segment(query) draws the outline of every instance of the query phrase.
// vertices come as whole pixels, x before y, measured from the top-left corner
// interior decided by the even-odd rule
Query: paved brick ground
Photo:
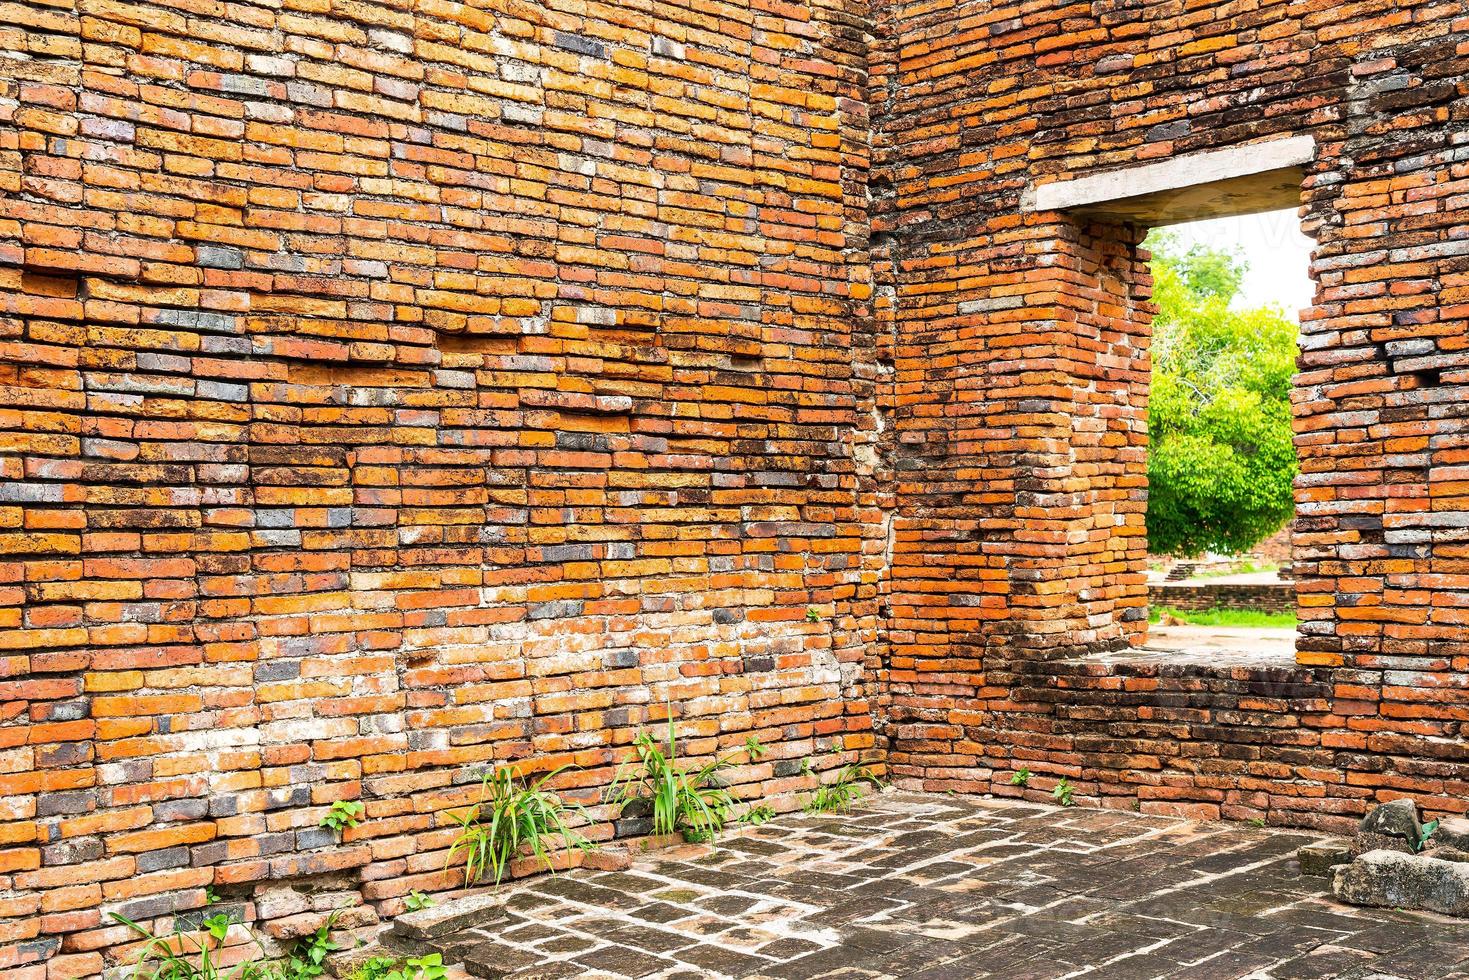
[[[1128,813],[889,793],[844,816],[792,816],[723,840],[718,847],[687,846],[646,858],[626,872],[578,872],[530,879],[510,895],[508,919],[445,939],[443,949],[479,975],[530,978],[590,977],[905,978],[912,980],[1087,977],[1286,978],[1340,977],[1469,978],[1469,924],[1400,912],[1363,913],[1326,900],[1322,880],[1299,877],[1292,854],[1305,835]]]

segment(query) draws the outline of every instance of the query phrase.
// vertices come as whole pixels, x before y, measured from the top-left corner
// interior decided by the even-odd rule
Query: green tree
[[[1292,440],[1290,395],[1297,351],[1298,324],[1276,307],[1241,309],[1232,306],[1247,267],[1244,259],[1234,253],[1194,246],[1184,251],[1166,233],[1149,237],[1158,313],[1154,323],[1153,372],[1149,412],[1149,498],[1146,519],[1150,552],[1193,556],[1206,551],[1242,553],[1273,533],[1294,515],[1292,483],[1298,466]]]

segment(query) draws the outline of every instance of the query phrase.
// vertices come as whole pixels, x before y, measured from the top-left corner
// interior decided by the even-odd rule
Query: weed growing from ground
[[[558,768],[529,783],[521,781],[510,767],[502,767],[483,777],[480,800],[461,815],[449,815],[462,828],[449,850],[445,864],[461,861],[464,867],[466,888],[492,871],[496,885],[501,882],[510,864],[523,849],[527,849],[546,867],[553,870],[548,843],[553,837],[568,846],[585,850],[590,848],[590,842],[567,826],[567,813],[582,811],[579,806],[565,802],[558,794],[545,788],[547,782],[567,767]]]
[[[805,806],[807,813],[822,813],[847,810],[861,794],[861,784],[865,783],[875,788],[881,788],[882,782],[867,766],[857,763],[851,763],[842,768],[834,782],[819,786]]]
[[[633,743],[637,760],[619,769],[608,792],[608,802],[625,806],[635,800],[651,800],[653,832],[659,835],[680,833],[691,842],[710,841],[727,824],[734,802],[720,774],[721,770],[734,765],[738,752],[716,757],[699,768],[688,768],[680,763],[672,715],[669,716],[665,741],[657,740],[647,731],[640,732]],[[754,736],[746,740],[744,751],[748,761],[755,762],[766,750]]]
[[[1067,778],[1062,777],[1052,791],[1052,797],[1061,807],[1069,807],[1074,805],[1073,796],[1074,792],[1074,788]]]

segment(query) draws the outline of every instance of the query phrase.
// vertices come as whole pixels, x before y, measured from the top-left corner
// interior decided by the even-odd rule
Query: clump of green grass
[[[818,786],[805,806],[806,813],[844,812],[862,795],[861,784],[865,783],[876,789],[881,789],[882,781],[867,766],[854,762],[843,767],[833,782]]]
[[[522,782],[511,767],[501,767],[482,778],[481,799],[462,814],[448,814],[462,830],[449,849],[446,864],[457,861],[464,866],[466,888],[492,872],[496,885],[500,883],[513,860],[526,848],[545,867],[554,871],[549,844],[558,841],[564,846],[587,850],[591,844],[567,825],[567,817],[573,814],[584,816],[581,806],[563,800],[558,794],[546,788],[546,783],[568,767],[562,766],[530,782]]]
[[[1298,622],[1294,613],[1271,613],[1260,610],[1236,609],[1213,609],[1205,611],[1175,609],[1168,607],[1152,607],[1149,612],[1149,623],[1157,624],[1166,615],[1190,625],[1210,627],[1239,628],[1295,628]]]
[[[639,732],[634,741],[636,761],[620,767],[606,796],[609,802],[624,807],[636,800],[650,800],[653,833],[659,835],[680,833],[690,842],[712,841],[728,822],[734,802],[720,771],[736,764],[739,751],[716,757],[699,767],[686,766],[680,761],[672,714],[669,714],[665,742],[646,731]],[[746,741],[742,751],[750,763],[758,760],[767,749],[752,735]]]

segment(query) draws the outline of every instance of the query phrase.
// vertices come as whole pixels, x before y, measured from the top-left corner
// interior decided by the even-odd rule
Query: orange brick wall
[[[1465,446],[1469,15],[1461,2],[1053,5],[1027,0],[865,6],[849,0],[713,0],[701,3],[17,1],[0,7],[0,962],[0,974],[30,980],[94,976],[126,955],[106,910],[159,921],[204,907],[206,888],[282,937],[347,904],[356,922],[399,911],[409,889],[449,888],[447,811],[473,798],[479,775],[498,761],[576,762],[561,785],[592,805],[598,838],[614,833],[597,795],[637,729],[673,705],[689,750],[702,755],[758,734],[771,754],[735,773],[737,794],[791,801],[820,771],[862,754],[884,759],[905,785],[1003,792],[1023,765],[1040,797],[1064,774],[1086,803],[1341,828],[1375,800],[1411,792],[1439,813],[1469,806],[1469,762],[1461,747],[1469,669]],[[1294,552],[1303,621],[1300,665],[1127,664],[1088,658],[1142,641],[1149,284],[1140,230],[1023,211],[1031,184],[1286,133],[1316,137],[1302,214],[1317,243],[1297,405],[1302,472]],[[338,842],[316,825],[333,799],[362,799],[369,820]]]
[[[1469,758],[1461,748],[1469,684],[1469,479],[1464,391],[1469,343],[1469,10],[1462,2],[1093,3],[963,0],[947,4],[887,5],[878,12],[873,60],[875,309],[892,346],[896,381],[886,450],[895,473],[890,637],[880,712],[893,771],[915,785],[1008,793],[1011,773],[1030,767],[1041,795],[1062,775],[1105,805],[1344,828],[1373,801],[1410,792],[1436,812],[1463,812],[1469,798]],[[1025,191],[1039,183],[1282,135],[1311,135],[1318,146],[1301,194],[1303,226],[1315,239],[1316,305],[1306,312],[1296,405],[1301,471],[1293,553],[1302,622],[1298,669],[1181,665],[1160,673],[1076,659],[1136,642],[1144,600],[1142,527],[1149,280],[1133,247],[1144,228],[1083,226],[1064,215],[1026,212]]]
[[[556,3],[47,2],[5,4],[0,32],[0,870],[0,974],[14,978],[92,976],[118,960],[126,934],[103,911],[147,919],[204,907],[206,885],[280,935],[319,921],[322,908],[365,901],[392,914],[409,888],[447,888],[448,810],[475,797],[479,775],[498,761],[578,764],[562,785],[592,806],[632,737],[671,700],[691,754],[739,746],[753,733],[773,747],[761,764],[736,771],[739,796],[774,795],[813,785],[801,761],[823,771],[872,748],[864,641],[872,637],[883,541],[872,476],[873,390],[865,210],[868,141],[860,26],[845,2]],[[368,821],[338,842],[316,824],[334,799],[364,801]]]

